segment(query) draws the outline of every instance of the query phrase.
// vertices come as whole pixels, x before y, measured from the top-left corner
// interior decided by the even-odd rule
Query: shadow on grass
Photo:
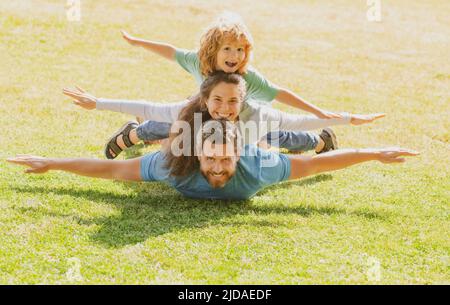
[[[321,182],[325,181],[332,180],[332,175],[326,174],[321,174],[316,176],[299,180],[293,180],[273,185],[264,189],[259,192],[258,191],[258,195],[264,195],[271,192],[271,191],[291,188],[293,186],[307,186],[315,184]]]
[[[90,225],[95,224],[99,226],[99,230],[91,236],[93,240],[107,247],[116,248],[145,241],[149,238],[176,231],[194,228],[200,228],[215,224],[240,225],[233,222],[233,216],[241,216],[251,214],[252,216],[280,214],[286,215],[294,214],[306,217],[315,214],[325,215],[348,214],[371,219],[383,217],[377,213],[361,211],[349,211],[332,207],[288,206],[255,205],[251,200],[241,201],[230,201],[196,200],[183,197],[170,187],[161,183],[122,183],[126,186],[133,189],[133,193],[129,195],[96,190],[82,189],[34,187],[12,187],[15,191],[23,193],[46,193],[50,192],[60,195],[68,195],[77,198],[82,198],[95,202],[114,205],[120,211],[119,215],[108,216],[91,219],[84,219],[78,215],[58,213],[39,208],[18,208],[23,212],[41,213],[47,216],[62,217],[68,217],[83,225]],[[267,192],[274,188],[286,188],[292,185],[307,185],[330,179],[330,177],[324,175],[300,181],[295,181],[273,186],[263,190]],[[244,224],[259,226],[271,226],[284,225],[281,223],[275,224],[262,220],[255,220]]]
[[[125,149],[122,153],[124,159],[130,159],[139,157],[143,156],[146,152],[146,148],[148,150],[149,145],[146,145],[142,143],[139,143],[129,148]],[[156,145],[153,145],[156,147],[149,147],[155,149],[153,150],[157,150],[160,148]]]

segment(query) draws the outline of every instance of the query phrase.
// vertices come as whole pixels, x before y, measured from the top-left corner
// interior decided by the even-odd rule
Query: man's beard
[[[202,174],[208,182],[212,188],[220,188],[224,187],[234,174],[234,172],[230,173],[231,172],[225,172],[223,176],[221,178],[220,182],[214,179],[214,178],[207,174],[207,172],[201,171]],[[211,177],[211,181],[210,179]]]

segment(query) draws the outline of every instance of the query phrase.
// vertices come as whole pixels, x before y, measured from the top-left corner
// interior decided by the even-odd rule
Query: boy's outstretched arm
[[[17,155],[16,157],[7,159],[8,162],[28,167],[30,167],[24,172],[29,173],[35,173],[39,174],[44,173],[50,170],[59,170],[74,173],[78,175],[99,178],[127,181],[141,181],[140,166],[140,162],[141,158],[120,161],[112,160],[105,160],[81,158],[69,159],[70,158],[58,159],[27,155]]]
[[[289,156],[291,163],[291,174],[289,179],[296,179],[316,174],[323,172],[332,171],[348,167],[360,163],[376,160],[385,163],[400,163],[405,161],[404,156],[415,156],[420,153],[411,150],[399,148],[385,148],[383,149],[342,149],[333,151],[310,157],[308,156]]]
[[[173,46],[169,44],[157,42],[150,41],[137,38],[130,35],[126,32],[122,30],[121,32],[124,39],[129,43],[134,46],[138,46],[142,47],[163,57],[170,60],[175,60],[175,54],[176,48]]]
[[[282,103],[293,107],[298,108],[311,113],[322,119],[337,118],[341,117],[340,115],[335,113],[324,110],[308,102],[289,90],[281,88],[275,98],[277,100]]]

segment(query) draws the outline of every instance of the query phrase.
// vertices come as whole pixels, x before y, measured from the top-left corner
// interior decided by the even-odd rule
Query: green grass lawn
[[[218,284],[379,283],[450,283],[449,262],[450,65],[449,61],[450,31],[448,1],[382,1],[382,23],[367,22],[365,1],[243,1],[83,1],[81,22],[67,22],[64,1],[0,1],[0,159],[0,283],[154,283]],[[137,36],[171,43],[183,48],[197,48],[201,31],[223,9],[234,10],[243,16],[255,39],[254,66],[275,83],[287,87],[326,110],[354,112],[387,112],[386,118],[373,124],[359,127],[340,126],[335,129],[342,147],[367,147],[402,146],[421,151],[421,155],[402,165],[386,166],[375,162],[328,174],[270,187],[244,203],[188,200],[162,183],[125,183],[85,178],[59,172],[36,176],[22,174],[23,169],[4,162],[5,158],[21,153],[60,157],[102,157],[104,141],[130,117],[125,115],[79,109],[60,93],[63,87],[78,84],[97,96],[175,102],[195,93],[194,79],[178,66],[141,49],[131,47],[122,39],[119,30],[124,29]],[[159,148],[153,146],[128,152],[128,157]]]

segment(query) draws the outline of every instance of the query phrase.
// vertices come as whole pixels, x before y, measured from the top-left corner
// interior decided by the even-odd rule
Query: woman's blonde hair
[[[236,72],[240,74],[245,74],[251,57],[251,53],[253,46],[253,39],[247,27],[240,16],[234,13],[227,12],[220,15],[216,21],[209,26],[201,37],[200,42],[200,48],[198,53],[199,57],[201,74],[205,77],[216,70],[217,55],[225,39],[243,40],[245,44],[244,50],[245,54],[245,58]]]

